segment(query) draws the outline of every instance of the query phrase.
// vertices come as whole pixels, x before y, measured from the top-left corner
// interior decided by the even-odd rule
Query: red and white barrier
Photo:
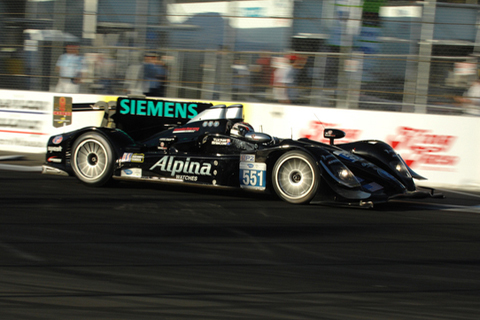
[[[279,137],[296,139],[304,137],[329,143],[323,139],[323,129],[327,127],[341,129],[346,132],[346,137],[335,143],[344,143],[358,140],[377,139],[389,143],[404,159],[411,168],[429,180],[417,182],[422,186],[459,188],[466,189],[480,189],[480,168],[477,164],[480,159],[480,150],[477,146],[477,137],[480,137],[480,117],[434,115],[376,111],[353,110],[254,103],[245,103],[244,108],[245,120],[253,125],[255,129]],[[62,127],[53,126],[54,100],[61,93],[0,90],[0,150],[33,153],[43,153],[49,136],[89,126],[100,126],[105,111],[73,112],[70,125]],[[95,103],[99,101],[115,101],[118,96],[110,96],[77,94],[64,96],[72,97],[72,103]]]
[[[480,117],[434,115],[391,112],[338,109],[315,107],[290,106],[267,104],[250,104],[245,106],[246,120],[257,130],[280,137],[292,137],[296,139],[303,137],[328,143],[323,137],[323,129],[327,127],[341,129],[346,132],[346,137],[335,143],[344,143],[359,140],[377,139],[389,143],[403,158],[410,167],[419,174],[428,178],[428,180],[418,182],[419,185],[437,187],[441,186],[459,188],[480,188],[480,166],[477,165],[480,158],[480,150],[477,146],[477,137],[480,137]]]

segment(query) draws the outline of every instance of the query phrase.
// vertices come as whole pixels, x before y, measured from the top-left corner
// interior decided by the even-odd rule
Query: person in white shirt
[[[290,84],[291,80],[289,77],[292,67],[289,56],[282,58],[277,58],[275,65],[276,68],[274,72],[273,79],[273,94],[274,98],[277,102],[284,103],[290,103],[290,101],[287,92],[287,86]]]
[[[472,84],[468,90],[462,96],[453,98],[455,101],[462,103],[462,106],[464,114],[474,116],[480,116],[480,78],[477,78]]]
[[[56,64],[56,70],[59,74],[60,78],[56,87],[56,92],[67,93],[79,93],[79,90],[81,78],[84,71],[84,65],[83,58],[79,54],[79,46],[74,44],[70,44],[66,46],[66,53],[62,54],[59,58]]]

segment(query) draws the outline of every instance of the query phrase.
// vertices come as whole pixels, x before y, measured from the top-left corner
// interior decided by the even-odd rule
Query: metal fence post
[[[433,39],[434,27],[436,4],[436,0],[424,2],[424,6],[423,15],[420,38],[420,44],[418,57],[419,61],[418,63],[417,78],[415,105],[415,113],[427,113],[427,108],[429,83],[431,62],[432,44],[431,40]]]
[[[166,51],[167,55],[173,57],[172,62],[169,66],[168,73],[168,77],[166,95],[168,97],[179,97],[179,90],[181,75],[183,68],[183,55],[181,55],[179,51],[171,51],[173,52]]]
[[[50,73],[49,84],[50,88],[55,88],[58,81],[58,78],[55,70],[58,57],[63,53],[64,48],[64,44],[63,40],[61,41],[52,41],[51,58]],[[65,15],[66,11],[66,0],[55,1],[54,7],[55,17],[53,23],[54,29],[59,30],[63,32],[65,31],[65,20],[67,16]],[[45,48],[42,48],[42,56],[45,56]]]
[[[348,87],[346,103],[347,108],[352,109],[358,109],[362,81],[364,56],[363,52],[353,52],[350,59],[348,61],[350,65],[345,71],[349,73],[348,80]]]
[[[215,72],[216,70],[216,53],[208,51],[204,53],[203,73],[202,84],[201,99],[208,100],[213,99],[216,86]]]
[[[327,56],[322,54],[315,54],[314,59],[314,63],[312,75],[313,79],[312,80],[312,88],[310,102],[311,105],[325,107],[325,96],[324,92],[325,82],[325,70],[326,66]]]
[[[137,47],[142,48],[146,47],[146,37],[148,18],[147,20],[148,10],[148,0],[136,0],[136,5],[135,26],[136,36],[135,43]]]

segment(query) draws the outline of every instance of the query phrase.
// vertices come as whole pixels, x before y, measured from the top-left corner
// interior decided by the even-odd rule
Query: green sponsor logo
[[[125,115],[131,115],[153,117],[179,118],[186,119],[190,119],[194,117],[198,114],[197,109],[198,105],[196,103],[180,102],[176,102],[156,100],[121,99],[120,102],[120,114]]]

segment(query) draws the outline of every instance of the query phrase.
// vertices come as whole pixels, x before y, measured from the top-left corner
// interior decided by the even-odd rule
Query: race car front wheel
[[[310,202],[316,194],[319,184],[318,182],[320,177],[317,166],[311,156],[303,152],[297,151],[292,151],[286,153],[279,157],[274,166],[272,173],[272,179],[273,187],[277,195],[282,199],[290,203],[297,204],[305,204]]]
[[[101,135],[95,132],[91,132],[82,135],[74,142],[72,149],[72,167],[78,179],[88,185],[95,186],[100,186],[104,185],[111,180],[113,173],[113,152],[110,143]]]

